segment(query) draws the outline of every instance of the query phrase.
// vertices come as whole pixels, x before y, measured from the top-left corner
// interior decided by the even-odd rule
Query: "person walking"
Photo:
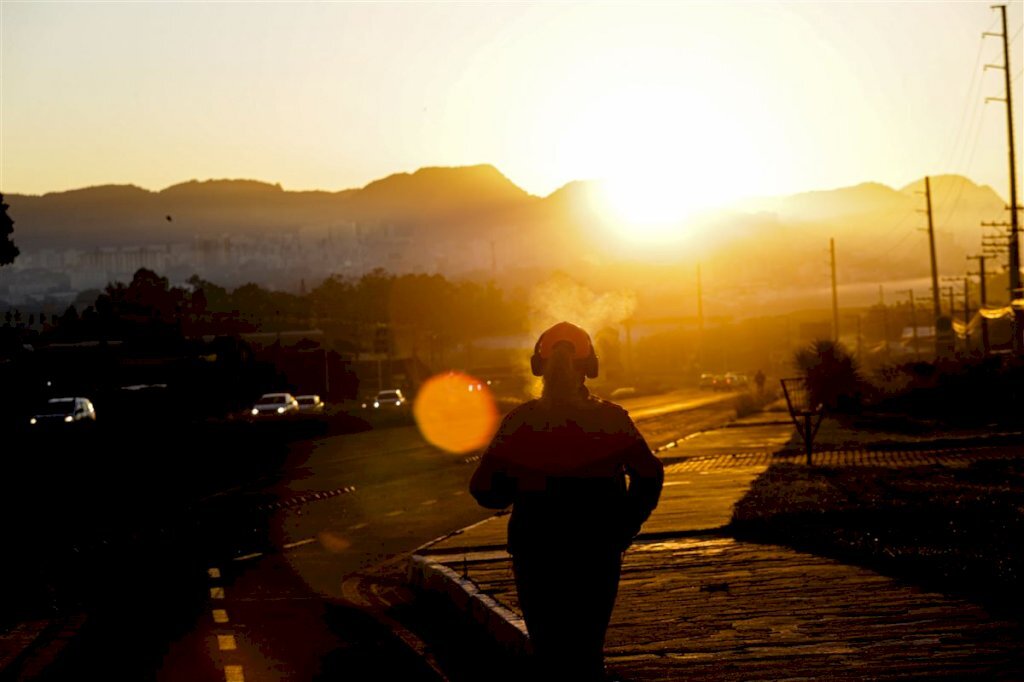
[[[539,679],[581,682],[606,680],[603,654],[604,638],[616,598],[623,554],[658,503],[663,481],[663,469],[624,408],[590,395],[584,379],[598,377],[598,359],[589,335],[577,326],[563,321],[542,333],[530,361],[533,374],[544,378],[541,398],[519,405],[504,418],[472,477],[470,491],[481,506],[496,509],[512,506],[507,539],[519,601],[530,638]]]

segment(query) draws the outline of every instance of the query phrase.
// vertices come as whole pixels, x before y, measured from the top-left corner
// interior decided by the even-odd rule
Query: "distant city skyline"
[[[287,190],[343,190],[422,167],[492,164],[529,193],[542,197],[573,180],[608,179],[617,205],[641,219],[659,220],[660,203],[697,207],[743,198],[834,188],[873,180],[898,188],[925,175],[959,173],[1008,197],[1005,105],[984,99],[1003,96],[1003,72],[982,66],[1002,63],[1001,40],[980,38],[983,31],[999,31],[998,15],[987,3],[701,4],[197,3],[4,3],[0,4],[0,192],[38,194],[104,184],[133,184],[155,191],[190,179],[245,178],[280,184]],[[1008,3],[1014,107],[1022,112],[1022,2]]]

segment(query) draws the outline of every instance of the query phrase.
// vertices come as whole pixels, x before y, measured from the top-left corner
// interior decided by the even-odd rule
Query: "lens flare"
[[[497,428],[499,417],[495,402],[486,382],[460,372],[451,372],[432,377],[423,384],[414,402],[413,413],[417,424],[424,438],[433,445],[453,453],[466,453],[483,447],[487,444]]]

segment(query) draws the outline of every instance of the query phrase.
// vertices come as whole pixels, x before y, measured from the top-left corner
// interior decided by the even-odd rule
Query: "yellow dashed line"
[[[210,589],[210,595],[211,599],[224,599],[225,597],[224,588],[220,587],[214,587]]]
[[[436,499],[431,499],[425,501],[421,503],[422,506],[426,506],[435,504],[439,501]]]
[[[405,513],[404,510],[397,510],[386,513],[385,516],[390,517],[392,517],[400,515]]]
[[[225,609],[213,609],[212,612],[214,622],[220,624],[228,623],[229,621],[228,615]]]
[[[224,667],[225,678],[226,682],[244,682],[245,678],[242,666],[236,665],[229,665]]]
[[[370,525],[367,523],[360,523],[358,524],[352,525],[347,528],[347,530],[358,530],[366,527]]]
[[[230,635],[217,635],[218,646],[221,651],[233,651],[237,648],[234,636],[229,634]]]

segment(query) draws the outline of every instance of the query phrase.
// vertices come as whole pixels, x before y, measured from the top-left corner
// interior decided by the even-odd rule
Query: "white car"
[[[258,400],[250,411],[250,415],[254,418],[278,418],[299,413],[299,405],[295,397],[288,393],[266,393]]]
[[[366,408],[371,407],[375,409],[401,408],[406,406],[407,401],[400,389],[394,389],[390,390],[384,390],[377,393],[373,400],[368,403],[363,403],[361,407]]]
[[[300,413],[307,414],[322,414],[325,410],[325,405],[319,395],[310,394],[296,396],[296,400],[298,404]]]
[[[91,423],[96,421],[96,412],[93,405],[89,399],[82,397],[65,397],[51,399],[47,401],[46,405],[36,414],[30,418],[29,423],[33,426],[39,426],[55,424],[73,424],[77,422]]]

